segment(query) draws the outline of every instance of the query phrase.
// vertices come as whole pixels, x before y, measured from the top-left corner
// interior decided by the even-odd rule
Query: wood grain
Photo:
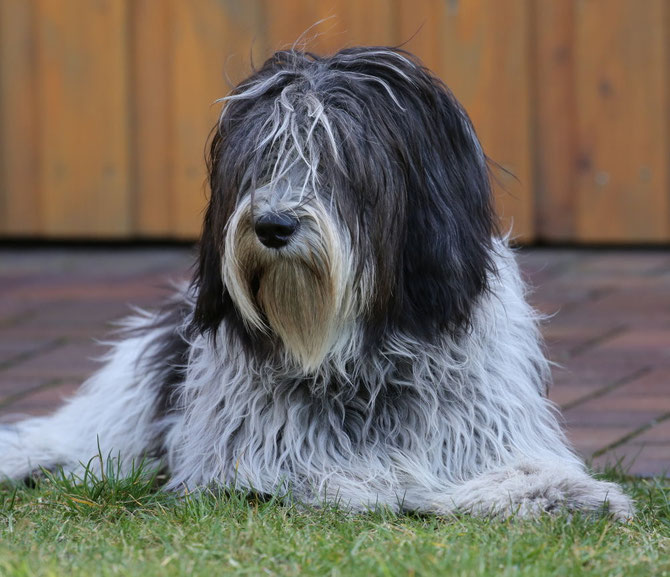
[[[665,0],[336,0],[325,2],[309,0],[0,0],[0,235],[57,238],[197,238],[206,200],[205,143],[222,107],[215,102],[259,64],[275,50],[298,45],[324,54],[356,44],[401,44],[415,53],[449,85],[471,116],[487,154],[506,169],[496,173],[495,199],[505,227],[513,223],[513,235],[525,241],[637,243],[670,241],[670,4]]]
[[[670,7],[664,0],[583,0],[578,3],[575,59],[576,67],[579,146],[577,161],[577,240],[593,242],[646,242],[668,240],[670,236],[670,206],[668,106],[668,73],[667,12]]]
[[[136,234],[145,237],[170,237],[173,233],[175,222],[175,191],[173,173],[173,135],[172,68],[171,19],[170,4],[162,0],[133,0],[130,5],[132,72],[131,100],[132,128],[131,132],[132,152],[133,229]]]
[[[334,0],[330,2],[315,2],[311,0],[291,0],[280,2],[267,1],[265,5],[264,18],[269,50],[287,49],[294,45],[317,53],[330,54],[348,46],[359,45],[392,45],[399,42],[398,17],[398,8],[399,0]]]
[[[574,74],[575,60],[573,36],[575,28],[575,6],[573,2],[553,2],[536,2],[534,18],[534,49],[535,59],[533,63],[535,88],[533,95],[535,106],[534,126],[536,139],[534,148],[536,164],[535,186],[537,239],[547,241],[569,241],[574,238],[576,227],[577,196],[576,192],[577,144],[577,121],[576,90]]]
[[[0,233],[12,236],[39,236],[41,232],[41,206],[39,197],[38,160],[39,109],[37,103],[38,84],[34,38],[35,20],[34,4],[22,0],[0,0]]]
[[[207,198],[205,159],[206,140],[219,115],[222,106],[215,101],[226,95],[233,85],[249,73],[252,50],[262,58],[264,47],[258,33],[260,29],[260,4],[254,0],[242,3],[201,0],[186,3],[181,0],[171,0],[173,19],[172,38],[173,70],[171,87],[173,100],[173,160],[174,211],[173,234],[178,237],[192,238],[198,235]]]
[[[357,0],[339,0],[338,5],[338,12],[346,38],[346,45],[395,45],[402,42],[399,32],[399,21],[398,6],[401,0],[368,0],[364,2]],[[335,48],[342,48],[342,45]]]
[[[403,4],[401,35],[407,38],[419,30],[406,47],[421,57],[429,67],[445,81],[470,115],[486,153],[503,170],[493,169],[496,202],[504,230],[513,227],[513,237],[527,241],[534,237],[534,219],[532,145],[530,30],[530,2],[526,0],[479,0],[457,1],[423,0],[409,5]]]
[[[127,41],[126,2],[118,0],[98,0],[94,2],[62,2],[58,0],[38,0],[37,56],[39,64],[40,86],[38,101],[41,117],[40,152],[40,200],[43,212],[42,231],[50,237],[124,237],[131,232],[131,212],[128,146]]]

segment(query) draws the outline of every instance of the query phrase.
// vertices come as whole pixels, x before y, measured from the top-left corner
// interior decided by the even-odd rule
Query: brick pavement
[[[529,298],[540,311],[553,317],[543,326],[550,358],[556,362],[551,398],[562,407],[567,432],[577,449],[597,467],[620,461],[632,473],[646,476],[670,472],[670,251],[529,249],[519,252],[524,273],[535,290]],[[49,412],[98,366],[95,360],[105,349],[93,339],[108,336],[111,322],[126,313],[130,304],[151,308],[166,292],[166,282],[186,276],[193,254],[189,248],[92,248],[0,249],[0,422]]]

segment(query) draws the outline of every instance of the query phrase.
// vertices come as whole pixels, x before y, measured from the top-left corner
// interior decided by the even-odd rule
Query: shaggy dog
[[[618,519],[632,515],[631,503],[617,485],[592,479],[567,444],[545,392],[549,375],[533,310],[526,303],[518,268],[505,240],[497,236],[486,159],[467,115],[446,87],[409,54],[393,48],[349,48],[327,58],[294,50],[278,52],[228,96],[213,137],[209,160],[211,198],[205,217],[197,271],[191,284],[158,313],[141,313],[127,321],[126,332],[98,371],[72,400],[52,416],[28,419],[0,432],[0,475],[18,480],[41,468],[61,467],[74,474],[97,453],[122,456],[122,468],[146,458],[169,471],[168,489],[192,489],[214,484],[273,494],[288,492],[304,503],[337,502],[356,511],[380,504],[394,509],[447,514],[459,511],[485,515],[534,515],[547,511],[595,511],[605,507]]]

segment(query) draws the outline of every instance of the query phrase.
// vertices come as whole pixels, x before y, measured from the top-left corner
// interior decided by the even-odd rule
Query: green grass
[[[490,521],[463,516],[447,519],[425,516],[395,515],[382,511],[352,517],[335,508],[307,509],[272,501],[264,502],[236,492],[218,495],[209,493],[179,497],[156,490],[156,478],[139,470],[126,479],[118,478],[111,467],[103,478],[90,474],[76,482],[60,474],[48,474],[34,486],[0,484],[0,576],[164,575],[316,575],[369,576],[378,575],[520,575],[539,576],[670,575],[670,484],[666,479],[640,480],[608,474],[624,484],[637,501],[638,515],[631,523],[620,524],[603,517],[548,517],[535,521]]]

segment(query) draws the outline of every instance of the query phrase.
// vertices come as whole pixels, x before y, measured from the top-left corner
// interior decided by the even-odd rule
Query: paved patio
[[[562,407],[568,434],[579,451],[597,467],[620,461],[634,474],[653,475],[670,472],[670,251],[622,251],[535,249],[520,252],[523,269],[534,290],[530,297],[537,308],[554,317],[543,326],[550,358],[556,362],[551,398]],[[20,415],[37,415],[49,412],[98,366],[94,359],[105,349],[93,339],[102,339],[109,333],[109,323],[127,313],[129,304],[150,307],[166,294],[167,281],[185,276],[191,263],[191,249],[170,247],[131,249],[28,248],[0,250],[0,421],[16,420]]]

